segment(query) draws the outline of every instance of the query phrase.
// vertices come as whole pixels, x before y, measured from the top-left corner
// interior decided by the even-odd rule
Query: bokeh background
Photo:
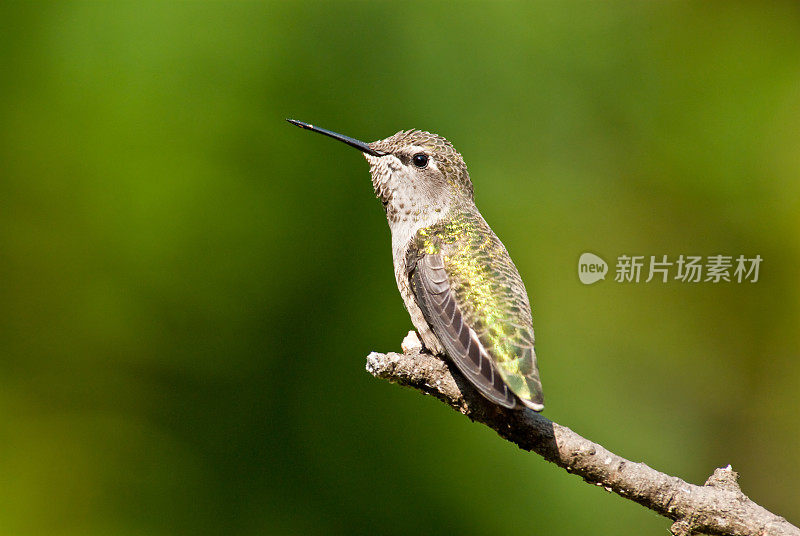
[[[800,11],[795,3],[683,2],[394,3],[64,2],[0,5],[0,531],[13,535],[330,534],[665,534],[670,522],[521,451],[435,401],[370,377],[363,368],[368,352],[396,350],[411,325],[394,284],[387,223],[369,182],[366,162],[352,149],[284,123],[294,117],[370,141],[413,127],[449,137],[468,162],[480,209],[511,252],[531,294],[548,416],[622,455],[699,484],[717,467],[733,463],[745,492],[762,505],[800,524],[800,245]],[[576,260],[586,250],[613,262],[618,255],[761,255],[764,260],[757,284],[578,282]]]

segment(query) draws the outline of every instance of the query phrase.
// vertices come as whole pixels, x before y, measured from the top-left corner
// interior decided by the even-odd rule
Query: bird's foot
[[[412,330],[408,332],[408,335],[402,340],[401,347],[404,353],[420,352],[423,348],[423,345],[418,336],[416,331]]]

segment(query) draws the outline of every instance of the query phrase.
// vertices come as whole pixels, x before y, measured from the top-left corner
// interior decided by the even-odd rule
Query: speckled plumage
[[[525,287],[507,251],[480,214],[474,202],[472,184],[462,157],[447,140],[437,135],[421,131],[402,131],[390,137],[370,144],[372,148],[385,152],[385,157],[365,155],[371,166],[372,179],[376,194],[384,205],[392,234],[395,275],[400,293],[424,344],[432,351],[449,355],[482,393],[499,404],[511,407],[515,406],[515,397],[502,389],[503,383],[529,407],[541,411],[543,402],[535,352],[531,312]],[[447,277],[443,283],[432,282],[429,297],[442,297],[439,301],[424,298],[425,289],[424,278],[414,278],[420,267],[419,260],[426,257],[434,258],[433,265],[424,264],[429,273],[438,270]],[[415,169],[410,159],[421,152],[431,157],[426,170]],[[463,327],[447,324],[451,300],[460,314]],[[488,357],[494,370],[481,369],[479,354]],[[443,284],[449,288],[439,293]]]
[[[400,294],[424,345],[432,352],[448,356],[468,380],[489,400],[508,408],[518,407],[517,401],[538,412],[544,408],[536,357],[530,307],[525,287],[504,246],[486,223],[474,203],[472,184],[463,159],[450,142],[438,135],[418,130],[401,131],[390,137],[369,144],[328,130],[295,120],[287,120],[292,124],[334,138],[361,151],[369,162],[374,190],[385,209],[391,232],[395,276]]]
[[[409,255],[438,253],[442,256],[455,302],[465,320],[494,361],[502,378],[515,394],[527,400],[540,400],[541,394],[534,344],[531,312],[526,290],[516,268],[503,245],[476,210],[464,210],[448,214],[447,218],[432,226],[420,229],[409,247]]]

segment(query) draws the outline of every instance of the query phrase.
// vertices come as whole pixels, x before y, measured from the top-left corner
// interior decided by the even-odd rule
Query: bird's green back
[[[496,365],[498,371],[514,393],[527,400],[541,401],[541,387],[537,372],[531,312],[526,290],[517,270],[503,245],[476,209],[461,208],[451,212],[441,222],[418,231],[415,242],[415,250],[425,254],[438,254],[442,256],[453,296],[466,322],[475,332]]]

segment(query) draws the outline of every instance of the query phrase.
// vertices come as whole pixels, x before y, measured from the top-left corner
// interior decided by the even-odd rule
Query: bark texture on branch
[[[755,536],[800,536],[800,529],[755,503],[743,494],[737,482],[738,474],[729,467],[716,469],[703,486],[694,485],[651,468],[643,463],[626,460],[567,428],[529,410],[522,411],[501,409],[484,398],[448,363],[436,356],[412,348],[403,354],[394,353],[382,354],[373,352],[367,358],[366,368],[373,376],[416,389],[421,392],[435,397],[466,416],[495,430],[500,436],[525,450],[536,452],[547,460],[583,478],[586,482],[597,485],[642,505],[674,521],[670,531],[677,536],[700,534]]]

